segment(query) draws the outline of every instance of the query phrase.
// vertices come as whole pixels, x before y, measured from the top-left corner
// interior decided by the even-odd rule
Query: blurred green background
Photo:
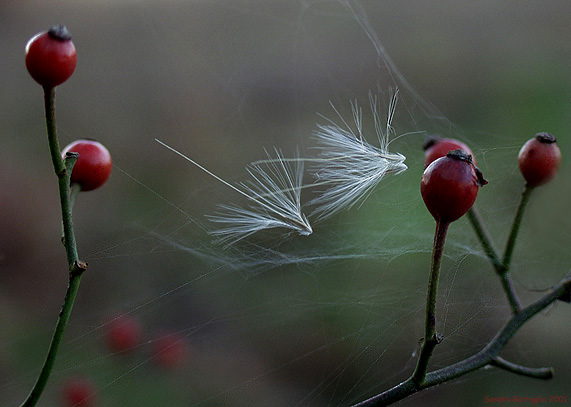
[[[533,195],[513,261],[514,284],[527,303],[569,272],[570,215],[569,127],[571,107],[569,2],[371,1],[344,4],[333,1],[173,1],[94,1],[0,1],[0,406],[19,405],[33,384],[46,351],[67,283],[64,251],[59,242],[60,224],[56,180],[52,172],[44,132],[42,90],[24,70],[24,45],[32,35],[54,24],[67,24],[78,50],[78,67],[72,78],[57,90],[57,118],[62,146],[78,138],[95,138],[107,146],[114,157],[114,173],[105,188],[79,196],[74,217],[81,256],[89,264],[54,376],[40,406],[61,406],[60,387],[69,377],[88,376],[97,385],[96,406],[345,406],[371,396],[407,378],[414,366],[418,339],[422,336],[424,296],[434,223],[421,203],[418,185],[422,170],[424,131],[460,138],[471,146],[489,185],[482,189],[477,204],[500,248],[505,240],[523,183],[515,162],[520,146],[539,130],[555,134],[564,157],[559,177]],[[401,97],[394,125],[400,137],[390,148],[407,155],[408,172],[386,180],[362,206],[316,226],[314,235],[284,240],[255,237],[258,249],[241,252],[212,245],[203,228],[211,227],[204,218],[219,203],[245,203],[233,192],[156,143],[155,137],[167,142],[226,179],[236,182],[246,179],[245,164],[264,157],[263,148],[280,147],[286,156],[312,154],[311,134],[322,115],[333,117],[330,101],[345,115],[355,97],[366,107],[368,90],[385,94],[394,85],[400,85]],[[561,302],[536,318],[516,335],[503,354],[510,360],[535,367],[554,366],[557,377],[547,382],[514,376],[494,369],[476,372],[400,403],[404,406],[483,405],[486,397],[565,396],[571,401],[570,306]],[[464,218],[451,227],[443,273],[439,311],[445,340],[436,351],[432,366],[441,367],[480,350],[509,316],[500,286]],[[113,355],[103,344],[107,319],[127,312],[145,326],[142,342],[131,355]],[[149,357],[154,335],[166,329],[184,334],[190,359],[175,372],[158,370]],[[403,77],[374,51],[381,43]],[[377,34],[380,42],[372,43],[363,27]]]

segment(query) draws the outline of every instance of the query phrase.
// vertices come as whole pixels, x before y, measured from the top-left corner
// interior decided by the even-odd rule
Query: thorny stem
[[[441,340],[436,332],[435,306],[437,290],[438,276],[448,224],[442,225],[437,223],[427,298],[425,329],[425,336],[416,368],[411,377],[398,385],[382,393],[355,405],[354,407],[386,406],[410,396],[424,389],[441,384],[486,366],[493,366],[517,374],[540,379],[550,379],[554,371],[550,368],[530,368],[510,362],[500,357],[499,353],[518,330],[532,317],[559,299],[566,300],[571,294],[571,279],[569,275],[549,292],[527,307],[522,308],[509,277],[511,259],[523,213],[529,199],[532,188],[525,186],[514,220],[503,259],[500,259],[493,245],[492,240],[476,208],[472,208],[468,213],[469,219],[486,253],[499,277],[512,309],[512,315],[510,319],[484,349],[474,355],[448,367],[427,373],[428,363],[434,349]]]
[[[44,100],[48,140],[53,167],[58,179],[63,228],[63,240],[69,266],[69,284],[43,367],[33,388],[21,407],[28,407],[35,406],[47,384],[50,375],[69,319],[78,290],[82,274],[88,266],[79,260],[73,227],[72,216],[72,206],[70,192],[70,175],[78,155],[70,155],[64,161],[61,156],[57,135],[55,120],[55,89],[51,87],[44,87]]]
[[[437,221],[436,226],[428,285],[427,295],[425,325],[425,332],[419,357],[416,368],[413,374],[412,378],[417,384],[423,384],[425,377],[428,367],[428,363],[436,346],[441,340],[436,331],[436,307],[439,275],[446,237],[447,231],[450,223]]]
[[[447,382],[488,365],[496,366],[515,373],[533,377],[548,378],[550,370],[545,368],[535,369],[524,367],[505,361],[497,356],[514,335],[527,321],[559,299],[569,295],[571,288],[571,276],[568,275],[548,292],[517,314],[512,314],[512,316],[489,343],[479,352],[461,361],[447,367],[428,373],[421,384],[412,377],[394,387],[369,399],[354,405],[354,407],[376,407],[387,406],[393,403],[406,398],[422,390]]]

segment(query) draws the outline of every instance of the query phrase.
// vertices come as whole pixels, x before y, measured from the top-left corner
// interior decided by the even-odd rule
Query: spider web
[[[570,50],[560,39],[570,36],[563,3],[514,11],[493,3],[442,5],[381,1],[142,1],[74,3],[64,14],[81,56],[74,80],[58,89],[58,122],[62,138],[93,137],[105,143],[114,154],[113,181],[96,196],[79,196],[75,212],[80,254],[90,265],[43,406],[60,405],[59,385],[71,376],[87,376],[97,384],[97,406],[348,406],[380,392],[407,378],[413,370],[423,331],[425,294],[434,225],[419,196],[424,137],[434,134],[460,139],[470,145],[489,184],[481,190],[476,204],[501,250],[523,185],[515,159],[522,143],[539,131],[554,132],[565,157],[568,129],[570,85],[565,64]],[[385,178],[360,204],[315,224],[309,237],[278,229],[258,232],[233,245],[218,245],[209,234],[217,226],[208,220],[218,205],[248,205],[247,199],[153,141],[159,137],[235,186],[248,180],[247,166],[277,149],[286,157],[312,157],[316,149],[315,130],[340,114],[349,121],[355,99],[363,108],[363,132],[373,144],[376,124],[367,107],[370,92],[378,97],[380,112],[387,108],[397,87],[399,99],[392,123],[390,150],[406,155],[406,172]],[[438,329],[445,339],[435,352],[430,369],[446,366],[483,348],[510,314],[498,281],[466,219],[453,223],[447,241],[439,294]],[[571,396],[565,386],[569,383],[568,308],[561,304],[549,310],[516,335],[504,353],[507,359],[534,367],[554,366],[559,375],[549,383],[517,377],[498,370],[474,373],[401,403],[408,406],[483,405],[486,396]],[[565,161],[557,180],[537,190],[527,211],[512,267],[516,286],[525,304],[569,272],[569,173]],[[39,311],[36,298],[29,298],[30,316],[6,303],[4,315],[15,313],[0,355],[0,405],[14,405],[22,399],[35,380],[56,315],[65,278],[53,272],[47,286],[54,294]],[[117,355],[104,346],[109,316],[126,315],[141,321],[145,333],[129,355]],[[174,372],[157,369],[150,351],[162,330],[181,333],[190,355]],[[49,257],[48,266],[60,271],[57,220],[47,224],[38,258]],[[63,6],[52,9],[33,3],[7,6],[7,15],[37,26],[37,7],[55,19]],[[316,198],[312,187],[302,190],[302,205]],[[15,288],[6,299],[22,296]],[[38,96],[30,91],[30,106]]]

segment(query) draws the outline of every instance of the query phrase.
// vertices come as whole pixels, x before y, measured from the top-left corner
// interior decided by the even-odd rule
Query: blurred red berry
[[[535,187],[547,183],[556,176],[561,160],[561,152],[556,142],[556,138],[552,135],[548,133],[538,133],[524,144],[519,153],[518,160],[520,170],[529,187]]]
[[[424,171],[421,181],[421,194],[427,208],[437,222],[447,223],[455,221],[462,216],[471,208],[475,201],[478,193],[479,187],[484,185],[488,182],[483,179],[481,172],[473,164],[470,156],[461,150],[455,150],[450,152],[444,157],[439,158],[431,163]]]
[[[89,191],[98,188],[104,184],[110,176],[112,168],[112,162],[110,152],[100,143],[93,140],[77,140],[66,146],[62,152],[63,156],[68,152],[75,152],[80,155],[76,162],[71,175],[71,183],[76,183],[80,185],[82,191]]]
[[[66,81],[73,73],[76,67],[77,59],[76,49],[71,39],[71,35],[65,26],[53,26],[48,31],[39,33],[30,39],[26,45],[25,52],[25,61],[28,71],[34,80],[44,87],[54,87]]]
[[[152,350],[154,362],[159,366],[166,369],[173,369],[183,364],[187,360],[189,352],[188,346],[183,335],[175,331],[174,333],[162,334],[153,342],[153,348]]]
[[[460,141],[453,139],[445,138],[431,137],[424,143],[425,157],[425,167],[426,167],[435,160],[441,157],[446,156],[449,151],[458,150],[462,150],[471,156],[472,156],[472,161],[476,166],[476,161],[472,152],[470,148],[464,143]]]
[[[122,315],[111,320],[106,326],[106,342],[111,351],[121,353],[126,353],[130,351],[141,342],[142,334],[142,327],[138,320],[128,315]]]
[[[62,391],[63,405],[66,407],[92,407],[96,405],[94,396],[96,391],[94,384],[88,378],[72,378],[63,384]]]

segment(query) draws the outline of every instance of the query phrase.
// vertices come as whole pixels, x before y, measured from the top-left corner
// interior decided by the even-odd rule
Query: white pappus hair
[[[211,221],[227,225],[227,227],[212,231],[211,234],[216,237],[222,242],[231,244],[264,229],[279,228],[286,228],[305,236],[313,233],[310,223],[301,209],[301,194],[304,163],[300,160],[294,160],[294,166],[290,165],[292,161],[284,159],[282,152],[275,147],[275,159],[266,150],[267,160],[251,163],[246,169],[253,179],[239,184],[244,195],[255,203],[248,209],[231,205],[218,205],[223,210],[216,214],[207,216]]]
[[[370,93],[369,98],[371,111],[374,121],[375,132],[379,143],[378,147],[368,143],[363,135],[362,124],[362,109],[355,101],[351,103],[353,124],[351,125],[346,121],[335,107],[331,104],[338,117],[340,124],[333,120],[325,118],[329,124],[319,125],[314,134],[318,142],[319,156],[314,167],[315,185],[330,186],[321,195],[309,202],[317,208],[311,213],[321,219],[325,219],[342,210],[347,209],[364,200],[387,174],[397,174],[406,170],[405,156],[399,153],[388,152],[389,136],[393,131],[391,124],[395,110],[398,96],[398,88],[392,96],[388,107],[386,125],[382,124],[378,109],[378,99]]]
[[[261,230],[276,228],[286,228],[303,235],[310,235],[313,231],[307,217],[301,211],[301,195],[303,172],[303,160],[292,160],[296,165],[292,168],[291,161],[283,158],[281,151],[275,148],[275,159],[266,151],[267,159],[252,163],[246,168],[252,179],[246,182],[239,183],[235,186],[224,180],[190,158],[159,140],[155,141],[184,158],[227,186],[249,199],[251,203],[248,209],[233,205],[219,205],[220,211],[207,217],[212,221],[227,226],[209,232],[219,242],[229,246]]]

